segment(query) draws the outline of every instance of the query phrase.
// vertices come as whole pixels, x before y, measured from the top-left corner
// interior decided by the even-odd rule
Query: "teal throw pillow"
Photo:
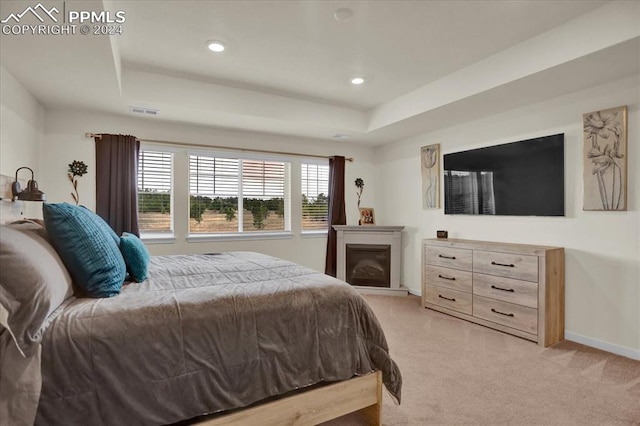
[[[149,252],[144,244],[136,235],[124,232],[120,239],[120,249],[129,273],[132,279],[136,282],[141,282],[147,279],[150,259]]]
[[[104,230],[105,233],[113,239],[116,245],[119,245],[120,239],[116,233],[106,221],[102,217],[95,213],[90,210],[84,206],[78,206],[85,210],[89,219],[96,223],[94,224]]]
[[[120,293],[126,274],[126,266],[117,241],[117,236],[105,221],[100,217],[86,208],[65,203],[43,203],[43,215],[49,239],[67,268],[76,285],[89,297],[98,298],[112,297]]]

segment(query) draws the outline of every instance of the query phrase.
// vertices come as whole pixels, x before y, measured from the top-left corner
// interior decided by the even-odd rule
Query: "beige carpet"
[[[640,425],[640,362],[566,341],[543,349],[534,343],[420,307],[419,298],[414,296],[402,297],[372,296],[366,295],[366,299],[375,312],[385,331],[392,355],[403,373],[402,405],[395,406],[388,395],[384,394],[383,425],[494,425],[498,424],[521,425]],[[334,426],[362,424],[351,415],[324,424]]]

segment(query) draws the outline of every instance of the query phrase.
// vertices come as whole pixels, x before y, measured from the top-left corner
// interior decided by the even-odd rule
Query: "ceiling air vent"
[[[130,106],[130,112],[140,114],[150,115],[154,116],[158,115],[159,111],[158,109],[154,109],[141,107]]]

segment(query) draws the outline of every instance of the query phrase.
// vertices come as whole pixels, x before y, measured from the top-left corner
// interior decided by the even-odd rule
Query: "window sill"
[[[249,232],[241,233],[219,234],[190,235],[186,238],[187,242],[192,243],[203,242],[226,241],[259,240],[268,240],[289,239],[293,238],[293,234],[289,231],[284,231],[280,232]]]
[[[302,231],[301,233],[301,237],[304,238],[327,238],[328,234],[328,230],[317,230],[313,231]]]
[[[141,234],[141,240],[146,244],[172,244],[176,242],[176,237],[172,234],[158,234],[150,233],[148,234]]]

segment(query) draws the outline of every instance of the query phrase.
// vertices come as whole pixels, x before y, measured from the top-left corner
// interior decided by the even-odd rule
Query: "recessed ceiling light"
[[[352,9],[346,8],[340,8],[334,12],[334,19],[341,22],[345,22],[351,19],[354,13]]]
[[[335,133],[337,134],[332,135],[333,138],[340,139],[348,139],[352,137],[351,135],[345,134]]]
[[[351,84],[356,85],[360,85],[364,83],[365,79],[362,77],[354,77],[350,79]]]
[[[211,40],[206,42],[206,44],[211,51],[217,53],[223,52],[225,49],[225,45],[220,41],[215,40]]]

